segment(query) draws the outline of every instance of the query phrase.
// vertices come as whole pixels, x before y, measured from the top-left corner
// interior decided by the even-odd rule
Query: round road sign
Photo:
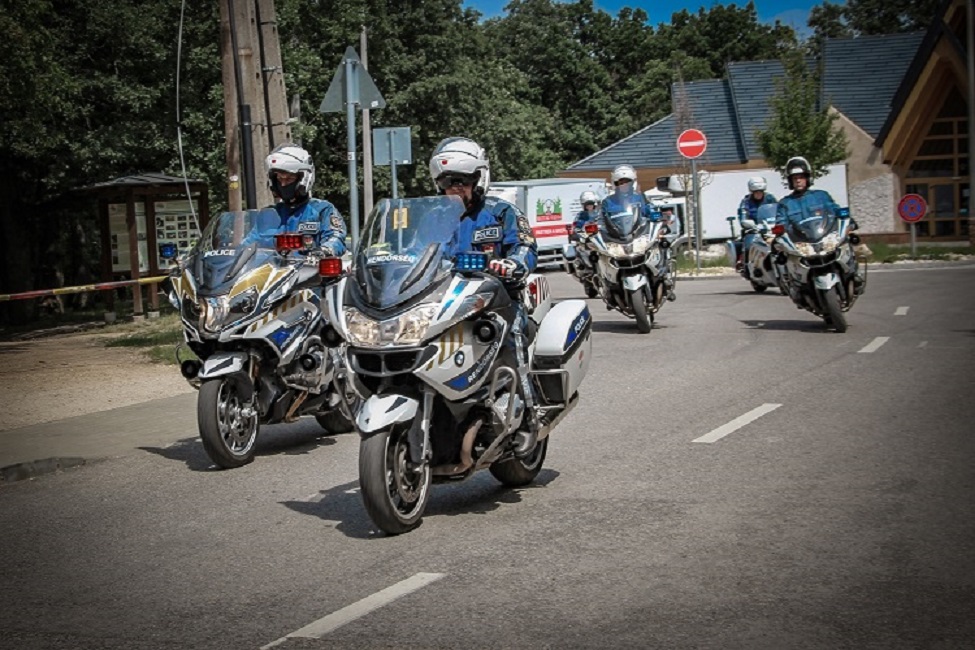
[[[900,200],[898,204],[898,213],[903,220],[910,223],[918,222],[927,214],[927,204],[924,198],[917,194],[906,194]]]
[[[681,133],[677,140],[677,147],[680,154],[689,159],[697,158],[705,152],[707,145],[707,139],[702,131],[695,129],[688,129]]]

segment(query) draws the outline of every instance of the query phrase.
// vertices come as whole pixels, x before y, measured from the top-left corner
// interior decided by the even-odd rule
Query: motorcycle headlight
[[[841,240],[837,232],[831,232],[822,239],[821,245],[823,254],[829,253],[835,250],[839,245]]]
[[[809,257],[817,255],[817,254],[813,245],[807,242],[799,242],[795,244],[797,252],[804,257]]]
[[[243,316],[252,313],[257,305],[258,292],[256,288],[252,286],[230,300],[229,307],[230,313],[236,316]]]
[[[221,296],[207,297],[200,302],[203,308],[201,317],[203,327],[206,331],[214,333],[218,332],[226,320],[229,313],[229,305],[230,303],[228,295],[219,295]]]
[[[628,254],[624,246],[618,243],[613,242],[609,242],[607,245],[607,252],[613,257],[623,257],[628,255]]]
[[[400,315],[390,319],[378,321],[369,317],[358,310],[350,307],[345,309],[346,323],[350,344],[367,347],[379,347],[397,345],[419,345],[436,315],[439,305],[427,303],[419,305]]]
[[[632,244],[632,250],[633,254],[642,254],[646,252],[650,245],[650,241],[649,237],[644,236],[636,239]]]
[[[661,249],[656,246],[650,253],[648,257],[648,265],[656,267],[660,265],[662,260],[662,256]]]

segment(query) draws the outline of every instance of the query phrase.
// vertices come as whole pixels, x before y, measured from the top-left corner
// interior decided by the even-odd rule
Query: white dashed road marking
[[[270,643],[260,649],[267,650],[283,643],[290,638],[303,638],[318,639],[344,625],[368,614],[443,577],[446,574],[434,573],[419,573],[380,591],[309,624],[302,628]]]
[[[775,410],[783,405],[767,403],[741,416],[722,426],[717,428],[706,434],[692,441],[696,443],[713,443],[754,421],[760,417]]]
[[[896,316],[906,316],[908,312],[909,308],[908,306],[901,306],[896,309],[896,310],[894,314]]]
[[[922,341],[919,345],[918,347],[924,349],[922,348],[926,348],[928,344],[928,341]]]
[[[873,341],[863,348],[857,352],[861,353],[873,353],[888,341],[890,337],[876,337]]]

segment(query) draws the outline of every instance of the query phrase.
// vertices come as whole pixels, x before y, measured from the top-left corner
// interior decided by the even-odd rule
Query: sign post
[[[352,249],[358,244],[359,230],[358,183],[357,179],[355,110],[356,106],[378,109],[386,106],[385,102],[354,49],[350,46],[346,51],[332,79],[319,110],[323,113],[338,112],[345,110],[347,125],[347,154],[350,189],[350,221],[352,228]]]
[[[695,129],[687,129],[680,134],[677,139],[677,149],[680,154],[691,161],[692,189],[692,196],[694,211],[696,255],[696,269],[699,275],[701,270],[702,226],[699,202],[699,191],[696,159],[706,151],[707,145],[707,139],[702,131]]]
[[[910,224],[911,246],[911,256],[916,258],[916,228],[915,224],[923,218],[927,213],[927,204],[925,199],[921,195],[908,193],[904,195],[900,200],[898,204],[898,213],[902,220]]]
[[[373,132],[373,162],[374,166],[391,165],[392,198],[396,200],[397,196],[398,185],[396,168],[397,164],[412,164],[410,127],[377,128]]]

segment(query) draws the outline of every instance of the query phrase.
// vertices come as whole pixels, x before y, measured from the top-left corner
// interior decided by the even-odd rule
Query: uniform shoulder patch
[[[338,213],[333,213],[330,218],[330,226],[334,229],[340,230],[344,229],[345,225],[343,220]]]
[[[528,245],[532,245],[535,244],[535,240],[529,220],[524,215],[519,213],[517,217],[518,238],[520,243]]]

